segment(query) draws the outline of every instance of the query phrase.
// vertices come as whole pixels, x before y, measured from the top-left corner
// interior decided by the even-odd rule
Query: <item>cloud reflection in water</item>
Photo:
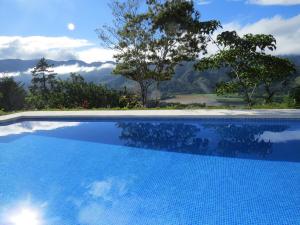
[[[28,121],[24,122],[7,125],[1,129],[0,130],[0,137],[3,137],[12,135],[16,135],[26,133],[33,133],[37,131],[48,131],[66,127],[74,127],[80,125],[80,122],[59,122],[39,121]]]

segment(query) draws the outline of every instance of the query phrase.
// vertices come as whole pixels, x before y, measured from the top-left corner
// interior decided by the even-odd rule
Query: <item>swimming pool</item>
[[[0,225],[7,225],[216,225],[220,224],[231,225],[239,224],[246,225],[300,225],[300,120],[284,119],[232,119],[138,120],[121,119],[109,120],[74,120],[32,120],[0,125]]]

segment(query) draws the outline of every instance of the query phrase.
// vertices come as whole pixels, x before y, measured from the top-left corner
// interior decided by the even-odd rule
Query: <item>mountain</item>
[[[48,60],[49,64],[53,64],[53,69],[61,79],[65,79],[69,76],[70,72],[75,72],[79,73],[88,81],[102,84],[115,89],[121,89],[125,86],[128,88],[133,88],[137,84],[121,76],[112,74],[115,63],[111,61],[105,62],[99,62],[87,63],[78,60],[58,61]],[[224,75],[220,75],[220,73],[214,72],[210,72],[200,73],[193,70],[193,63],[188,62],[177,67],[175,77],[170,81],[162,82],[160,90],[165,93],[191,93],[196,92],[205,93],[209,93],[213,91],[216,83],[221,80],[225,80]],[[31,77],[31,71],[39,60],[30,60],[8,59],[6,60],[0,60],[0,74],[6,74],[9,76],[14,76],[16,81],[23,82],[26,86],[30,85]]]
[[[124,77],[112,74],[112,71],[115,65],[115,63],[111,61],[104,62],[100,62],[86,63],[82,61],[78,60],[60,61],[48,60],[49,64],[53,65],[53,69],[58,75],[61,79],[66,79],[70,74],[72,72],[80,73],[87,81],[92,82],[101,83],[115,89],[121,88],[125,85],[132,86],[132,82],[128,81]],[[9,76],[13,76],[16,81],[23,82],[27,87],[30,83],[32,78],[31,72],[34,67],[37,64],[38,60],[28,60],[10,59],[5,60],[0,60],[0,73],[5,74]]]
[[[176,72],[172,80],[163,82],[160,85],[160,92],[168,94],[180,94],[203,93],[210,93],[214,92],[215,86],[218,82],[228,79],[225,70],[201,72],[194,71],[193,62],[187,62],[177,67]],[[113,61],[88,63],[78,60],[60,61],[48,60],[51,65],[52,63],[54,72],[56,72],[61,79],[66,79],[72,71],[79,73],[88,81],[102,84],[115,89],[122,89],[126,86],[128,88],[135,88],[137,84],[119,75],[113,75],[112,71],[115,65]],[[0,74],[6,73],[9,76],[14,76],[15,80],[22,82],[27,86],[29,85],[32,78],[31,71],[39,60],[30,60],[9,59],[5,60],[0,60]],[[296,65],[298,72],[295,78],[297,82],[291,82],[293,84],[298,83],[300,86],[300,55],[295,55],[291,56],[283,56],[288,58]]]

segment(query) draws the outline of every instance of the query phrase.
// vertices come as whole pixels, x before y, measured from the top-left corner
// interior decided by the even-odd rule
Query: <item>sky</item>
[[[112,20],[111,12],[108,6],[109,0],[0,0],[0,59],[16,58],[21,59],[36,59],[44,56],[49,59],[60,60],[78,59],[88,62],[112,60],[113,51],[102,48],[94,30],[105,24],[110,24]],[[197,9],[200,11],[202,20],[216,19],[221,21],[224,30],[237,30],[240,34],[253,33],[261,33],[272,34],[277,38],[278,44],[278,48],[276,54],[282,55],[291,54],[300,54],[300,0],[194,0]]]

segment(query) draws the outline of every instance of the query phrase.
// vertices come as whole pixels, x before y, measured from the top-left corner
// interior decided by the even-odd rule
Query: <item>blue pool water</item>
[[[60,121],[25,121],[0,125],[0,225],[220,225],[300,225],[300,120],[232,120],[206,119],[204,120],[143,120],[91,121],[86,120]]]

